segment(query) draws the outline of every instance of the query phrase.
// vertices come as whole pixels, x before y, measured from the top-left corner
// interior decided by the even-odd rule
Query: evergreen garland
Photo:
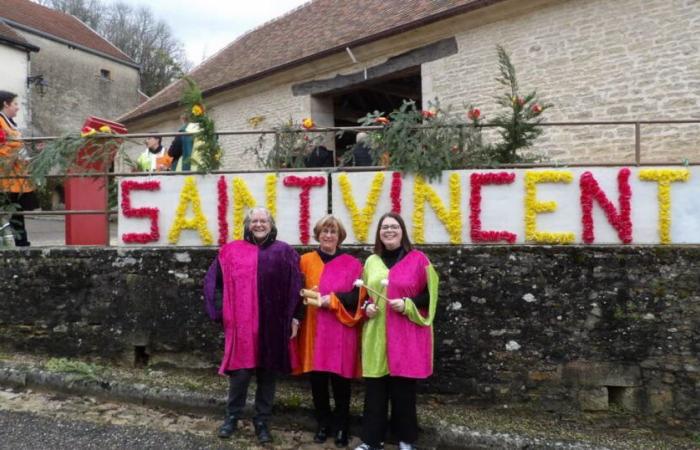
[[[521,151],[531,147],[536,139],[541,135],[542,129],[539,125],[542,120],[541,114],[553,105],[539,103],[535,89],[522,97],[520,93],[515,69],[506,50],[500,44],[497,48],[500,76],[496,80],[509,90],[497,98],[498,104],[504,107],[505,111],[497,115],[489,124],[498,128],[502,141],[490,147],[489,151],[494,155],[499,163],[531,162],[538,159],[533,155],[522,155]]]
[[[197,162],[200,170],[207,172],[218,170],[221,166],[221,162],[222,150],[218,142],[218,137],[215,131],[215,123],[207,113],[203,100],[203,96],[201,90],[197,85],[195,81],[188,77],[183,77],[187,85],[181,97],[181,104],[187,108],[190,123],[198,124],[199,130],[194,137],[195,144],[199,158]]]
[[[500,76],[496,80],[507,88],[507,92],[496,98],[499,105],[506,109],[488,122],[484,121],[479,109],[470,105],[466,116],[451,114],[449,110],[442,110],[437,99],[431,102],[428,110],[418,110],[414,101],[404,101],[400,108],[386,115],[378,110],[357,121],[363,126],[383,125],[383,130],[370,132],[371,152],[375,164],[384,165],[387,169],[419,174],[430,180],[439,177],[444,170],[452,170],[484,165],[490,166],[543,160],[539,155],[523,154],[522,150],[530,148],[541,133],[541,114],[552,105],[539,103],[535,90],[524,96],[520,95],[516,72],[508,53],[499,45],[497,49]],[[496,128],[501,139],[500,143],[492,144],[484,142],[482,131],[485,126]]]
[[[319,133],[307,132],[315,127],[312,120],[307,118],[301,123],[297,123],[291,118],[272,127],[275,132],[273,146],[268,150],[266,135],[262,134],[254,145],[245,149],[245,154],[253,154],[256,159],[258,166],[270,169],[297,168],[302,168],[306,166],[306,159],[313,150],[322,143],[323,138]],[[305,127],[304,123],[307,121],[311,121]],[[302,133],[301,129],[308,130]]]

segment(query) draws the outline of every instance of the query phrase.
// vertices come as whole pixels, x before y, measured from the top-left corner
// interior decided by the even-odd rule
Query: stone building
[[[0,20],[33,48],[41,49],[33,55],[29,70],[16,65],[9,72],[3,57],[3,78],[0,82],[0,89],[4,89],[6,75],[12,78],[15,89],[29,89],[24,98],[28,100],[25,116],[20,118],[19,125],[27,130],[29,135],[56,135],[71,131],[79,131],[86,116],[96,116],[114,119],[137,106],[142,99],[139,89],[139,66],[128,56],[75,17],[51,9],[26,0],[0,0]]]
[[[4,75],[1,89],[16,93],[18,94],[21,104],[21,108],[17,118],[19,123],[26,123],[26,112],[29,92],[27,80],[30,75],[30,63],[32,53],[38,52],[39,48],[31,44],[0,19],[0,60],[3,64],[3,69]]]
[[[201,86],[210,111],[220,130],[247,130],[262,119],[259,128],[269,128],[283,120],[311,116],[319,126],[352,125],[369,111],[390,111],[408,97],[425,106],[433,99],[457,112],[465,112],[468,104],[478,105],[487,119],[499,111],[494,97],[504,90],[494,79],[498,76],[496,45],[500,44],[510,52],[523,92],[536,88],[543,100],[555,106],[546,112],[546,122],[618,121],[651,121],[663,119],[700,119],[700,57],[700,2],[688,0],[360,0],[353,2],[334,0],[314,0],[242,36],[189,73]],[[633,162],[635,157],[635,124],[547,127],[536,147],[555,162]],[[642,161],[699,161],[700,124],[689,124],[642,124],[640,129]],[[171,131],[177,129],[178,102],[184,85],[178,81],[121,118],[134,131],[156,130]],[[253,168],[255,163],[244,151],[257,137],[224,137],[224,168]]]

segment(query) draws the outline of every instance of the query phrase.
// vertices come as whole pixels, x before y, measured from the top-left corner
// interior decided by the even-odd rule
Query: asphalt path
[[[55,419],[28,412],[4,411],[0,410],[0,449],[26,450],[43,449],[135,449],[229,449],[233,448],[215,437],[209,438],[200,437],[185,433],[172,433],[135,426],[122,426],[89,422],[78,420]]]

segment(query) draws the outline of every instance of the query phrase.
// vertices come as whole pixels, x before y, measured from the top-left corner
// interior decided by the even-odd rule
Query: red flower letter
[[[299,220],[300,240],[304,245],[308,244],[310,235],[309,230],[309,221],[310,217],[309,204],[310,189],[313,187],[321,187],[326,185],[326,178],[321,176],[298,177],[293,175],[291,176],[286,176],[283,182],[286,187],[301,187],[300,198],[300,211]]]
[[[609,222],[617,231],[619,237],[622,242],[627,244],[632,242],[632,233],[631,210],[630,202],[631,198],[631,189],[629,183],[629,179],[631,172],[629,168],[622,168],[618,174],[618,180],[619,200],[620,210],[619,214],[600,187],[591,172],[587,171],[583,173],[580,180],[583,232],[583,241],[588,244],[593,243],[595,239],[592,215],[593,199],[597,201],[604,211]]]
[[[226,244],[228,237],[228,224],[226,219],[228,206],[227,185],[224,176],[221,176],[217,184],[218,196],[218,209],[219,241],[220,246]]]
[[[470,233],[472,242],[496,242],[504,240],[512,245],[516,241],[517,235],[507,231],[482,231],[480,218],[481,208],[481,189],[484,184],[511,184],[515,179],[515,173],[500,172],[498,173],[472,173],[470,177],[471,181],[470,214]]]
[[[160,238],[158,222],[159,209],[146,207],[142,208],[132,208],[130,200],[130,194],[132,190],[138,190],[155,191],[160,189],[160,182],[156,180],[142,182],[130,180],[126,180],[121,183],[122,192],[121,207],[124,216],[130,218],[149,218],[151,223],[150,228],[150,233],[124,233],[122,237],[123,243],[139,243],[144,244],[150,242],[157,242]]]
[[[392,206],[392,212],[399,214],[401,213],[401,200],[402,180],[400,172],[393,172],[392,177],[391,191],[390,194]]]

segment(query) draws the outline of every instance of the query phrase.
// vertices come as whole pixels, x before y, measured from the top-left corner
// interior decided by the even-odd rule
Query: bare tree
[[[153,95],[177,78],[181,77],[192,65],[186,58],[182,42],[175,38],[170,27],[165,21],[157,19],[150,8],[146,6],[135,8],[122,1],[107,4],[99,0],[38,0],[44,5],[74,15],[92,27],[101,35],[141,65],[141,90],[148,95]],[[94,13],[95,19],[91,18]]]
[[[98,30],[102,14],[101,10],[102,4],[100,0],[38,0],[37,2],[40,4],[65,13],[75,16],[93,29]]]

